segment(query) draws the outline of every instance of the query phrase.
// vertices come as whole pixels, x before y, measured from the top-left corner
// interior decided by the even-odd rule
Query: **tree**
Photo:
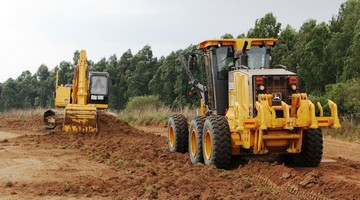
[[[105,71],[106,67],[107,69],[107,64],[108,64],[106,59],[105,57],[101,59],[99,60],[101,61],[99,61],[90,68],[91,71],[98,71],[100,72]]]
[[[36,73],[37,79],[42,82],[43,81],[44,81],[49,77],[50,73],[47,66],[43,64],[38,68],[38,69]]]
[[[150,46],[146,45],[133,57],[132,62],[135,67],[134,71],[133,71],[128,79],[129,88],[128,93],[129,97],[147,95],[150,95],[148,85],[154,74],[156,70],[155,68],[156,66],[157,59],[153,57],[152,51]]]
[[[22,96],[21,98],[18,92],[19,90],[19,86],[18,82],[11,78],[4,83],[4,86],[2,90],[3,102],[4,110],[7,111],[8,111],[14,108],[21,108]]]
[[[341,8],[340,13],[338,19],[338,23],[342,24],[340,31],[338,32],[338,36],[345,45],[346,48],[340,50],[345,51],[345,56],[341,60],[344,67],[343,75],[341,77],[343,81],[350,79],[359,75],[359,53],[360,45],[358,44],[360,40],[360,1],[356,0],[348,0]]]
[[[18,108],[31,108],[34,102],[35,97],[37,96],[37,92],[39,87],[39,82],[36,77],[36,75],[32,75],[29,70],[22,72],[22,74],[16,79],[17,81],[18,86],[17,91],[18,95],[24,99],[21,103]]]
[[[260,19],[257,19],[255,22],[255,27],[249,30],[247,36],[247,37],[258,38],[277,38],[278,34],[280,31],[281,27],[281,23],[278,23],[275,16],[271,13],[269,13]]]
[[[246,34],[244,33],[240,34],[235,38],[245,38],[246,36]]]
[[[296,43],[297,43],[298,39],[298,33],[289,25],[287,25],[285,29],[281,32],[278,38],[278,41],[276,45],[272,51],[272,62],[273,66],[279,64],[280,64],[284,65],[288,67],[287,69],[295,72],[296,70],[296,64],[297,64],[293,59],[292,53],[294,52]]]
[[[115,92],[118,96],[116,104],[116,108],[119,109],[124,109],[129,98],[128,93],[128,85],[129,85],[127,76],[128,77],[130,73],[131,75],[131,69],[133,56],[131,50],[129,49],[121,56],[119,62],[119,66],[117,74],[115,81],[115,86],[118,90]]]
[[[191,86],[188,83],[189,80],[185,72],[184,68],[180,65],[179,55],[185,55],[186,58],[188,58],[195,46],[191,45],[184,50],[179,50],[175,52],[171,52],[166,58],[162,57],[159,62],[159,66],[152,79],[149,84],[149,87],[153,94],[158,95],[163,102],[167,105],[173,108],[180,108],[187,105],[193,105],[198,102],[198,99],[194,97],[189,97],[188,94]],[[200,68],[195,68],[197,69],[193,69],[193,74],[198,78]],[[203,84],[204,82],[200,77],[199,79]]]
[[[73,55],[73,65],[76,66],[78,62],[80,56],[80,52],[77,50],[76,50]]]
[[[345,66],[343,74],[343,78],[344,80],[348,80],[354,78],[359,77],[360,73],[360,66],[359,68],[360,60],[360,20],[358,20],[358,22],[354,31],[353,43],[350,45],[349,50],[349,54],[345,62]]]
[[[221,35],[221,39],[233,39],[234,38],[232,34],[228,33],[224,34],[222,37]]]
[[[60,71],[58,71],[59,77],[59,84],[71,84],[73,79],[73,75],[74,71],[73,66],[71,63],[66,61],[62,61],[56,69]]]
[[[298,67],[297,71],[299,75],[302,80],[302,85],[304,90],[309,93],[322,94],[325,89],[325,85],[329,84],[329,80],[323,75],[328,73],[328,69],[325,63],[324,51],[324,47],[329,43],[330,37],[330,30],[328,26],[324,22],[319,24],[316,23],[316,20],[309,20],[303,24],[299,31],[298,41],[295,46],[295,49],[293,55]]]

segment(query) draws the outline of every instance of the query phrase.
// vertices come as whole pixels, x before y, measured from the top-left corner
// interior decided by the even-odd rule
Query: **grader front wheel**
[[[291,157],[293,162],[296,166],[309,167],[315,167],[319,165],[321,161],[323,152],[323,142],[322,133],[320,129],[305,129],[303,132],[303,140],[300,154],[290,155],[293,157]]]
[[[202,137],[203,147],[203,153],[204,163],[207,165],[213,165],[219,168],[229,168],[231,161],[231,139],[229,127],[227,120],[224,116],[210,116],[205,120],[203,133]]]
[[[193,118],[190,124],[189,141],[189,153],[191,162],[194,164],[203,162],[203,158],[202,141],[203,125],[204,127],[205,116],[197,116]]]
[[[168,145],[170,152],[179,152],[183,153],[187,152],[188,148],[188,130],[186,117],[180,114],[173,114],[175,115],[171,115],[168,121]]]

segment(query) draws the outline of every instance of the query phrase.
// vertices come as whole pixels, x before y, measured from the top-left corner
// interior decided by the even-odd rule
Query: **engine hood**
[[[259,69],[243,70],[244,69],[240,70],[239,71],[245,74],[253,76],[254,75],[272,75],[296,75],[295,73],[288,71],[284,69]]]

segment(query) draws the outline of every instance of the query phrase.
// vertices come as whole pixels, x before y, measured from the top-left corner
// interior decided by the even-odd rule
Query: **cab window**
[[[107,78],[104,76],[93,76],[91,79],[91,94],[97,94],[106,95],[107,93]]]
[[[266,50],[266,48],[264,47],[256,46],[252,46],[250,50],[247,52],[248,58],[248,67],[251,69],[255,69],[268,68],[268,66],[265,66]]]
[[[228,73],[230,70],[230,68],[234,66],[234,60],[233,56],[229,56],[228,53],[231,52],[232,52],[232,47],[228,47],[224,46],[216,49],[217,67],[217,78],[221,80],[229,78],[228,77]]]

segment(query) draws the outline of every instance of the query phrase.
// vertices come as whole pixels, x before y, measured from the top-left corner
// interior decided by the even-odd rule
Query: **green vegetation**
[[[273,13],[267,13],[261,18],[256,20],[253,27],[246,33],[239,33],[237,37],[274,37],[280,39],[272,52],[272,65],[281,64],[287,66],[288,70],[295,72],[300,76],[301,91],[310,94],[312,99],[319,100],[324,104],[329,98],[335,101],[338,105],[340,115],[351,121],[351,129],[346,128],[339,131],[356,133],[358,138],[359,133],[357,124],[360,119],[359,87],[360,61],[360,0],[347,0],[339,9],[338,15],[334,16],[327,22],[318,22],[312,19],[305,21],[298,31],[288,25],[283,26],[276,18]],[[87,60],[91,70],[109,72],[111,78],[110,85],[110,109],[120,112],[121,117],[133,123],[148,124],[155,124],[163,122],[171,114],[171,110],[185,110],[197,104],[197,98],[187,96],[190,89],[187,78],[178,58],[180,54],[189,54],[195,46],[190,45],[184,49],[175,50],[168,55],[158,58],[154,57],[150,46],[146,45],[134,55],[130,49],[119,56],[115,54],[96,62]],[[0,112],[21,109],[48,108],[54,105],[53,95],[55,88],[55,73],[59,72],[60,84],[72,83],[73,69],[80,52],[76,50],[72,61],[62,61],[51,70],[45,65],[40,66],[35,74],[25,71],[16,79],[9,79],[0,85]],[[194,74],[201,81],[201,69],[192,69]],[[233,38],[233,34],[225,33],[221,38]]]
[[[32,109],[27,109],[23,110],[19,109],[12,109],[6,112],[2,113],[2,115],[7,117],[8,118],[30,118],[34,117],[43,116],[43,115],[46,110],[43,108],[36,108]]]
[[[345,117],[342,121],[340,129],[322,129],[322,130],[325,135],[329,135],[335,138],[348,141],[359,141],[360,139],[360,123]]]
[[[142,160],[136,160],[135,162],[135,166],[138,167],[144,167],[145,165],[144,161]]]
[[[157,110],[161,108],[164,108],[165,106],[160,100],[157,96],[149,95],[151,96],[141,96],[131,97],[128,102],[126,106],[124,111],[127,112],[131,112],[135,110],[145,111],[146,110],[153,109]]]
[[[125,108],[125,109],[118,114],[119,118],[120,118],[133,124],[144,125],[165,125],[169,117],[173,112],[169,107],[164,105],[160,100],[158,96],[149,95],[151,96],[139,96],[130,98],[130,99]],[[175,110],[182,113],[189,117],[189,118],[195,115],[196,109],[192,110],[186,106],[186,108]]]
[[[115,165],[117,168],[121,168],[124,164],[124,160],[120,159],[119,159],[115,162]]]
[[[13,183],[10,181],[8,181],[5,186],[8,187],[13,187]]]

